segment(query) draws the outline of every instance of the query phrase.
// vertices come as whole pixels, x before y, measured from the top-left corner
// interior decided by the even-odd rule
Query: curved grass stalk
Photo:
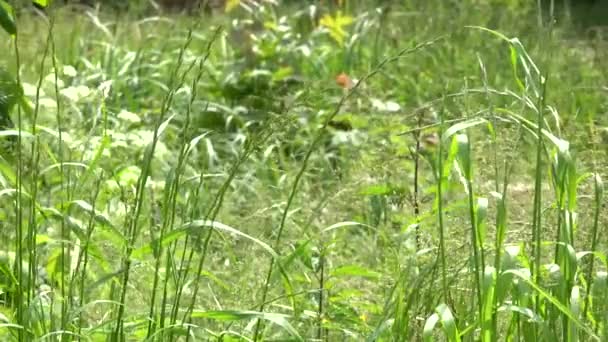
[[[116,317],[116,325],[111,338],[117,341],[121,339],[123,335],[123,322],[131,264],[130,260],[139,231],[139,218],[141,214],[143,205],[145,192],[152,161],[159,138],[160,129],[163,124],[172,104],[174,94],[183,85],[183,78],[179,80],[180,71],[183,65],[184,53],[189,47],[192,40],[192,33],[195,27],[191,27],[188,32],[187,36],[179,52],[178,58],[174,68],[170,76],[168,91],[163,101],[160,114],[154,128],[152,142],[145,151],[141,174],[138,178],[134,205],[132,210],[127,228],[127,246],[123,258],[123,267],[125,270],[121,281],[120,304]]]
[[[277,233],[273,247],[276,252],[280,245],[288,214],[298,191],[299,184],[307,168],[309,160],[326,133],[329,124],[339,112],[348,99],[354,95],[362,84],[379,72],[385,65],[396,61],[405,56],[416,52],[431,45],[444,38],[441,37],[436,39],[416,45],[414,47],[401,50],[397,55],[385,59],[378,64],[375,68],[362,78],[346,93],[341,98],[339,102],[327,118],[313,139],[303,159],[302,164],[294,180],[284,209],[277,229]],[[273,258],[270,260],[262,291],[262,297],[260,303],[265,303],[269,289],[272,275],[276,260]],[[254,330],[253,340],[257,342],[261,329],[261,322],[259,319]],[[263,312],[265,308],[264,304],[260,304],[259,312]]]
[[[599,174],[594,175],[594,187],[595,191],[594,202],[594,217],[592,233],[592,239],[590,249],[594,253],[597,249],[598,241],[599,219],[603,203],[603,182]],[[582,317],[587,317],[590,304],[590,295],[593,284],[594,277],[593,274],[595,257],[592,258],[589,264],[586,276],[587,280],[587,285],[585,298]]]

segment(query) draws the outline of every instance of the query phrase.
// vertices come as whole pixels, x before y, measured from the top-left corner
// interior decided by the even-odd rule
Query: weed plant
[[[608,266],[602,228],[606,219],[602,179],[606,177],[606,43],[600,34],[586,35],[568,9],[518,0],[377,2],[349,0],[303,6],[300,2],[228,1],[225,13],[188,14],[137,12],[122,13],[100,8],[67,7],[36,0],[43,12],[0,0],[0,141],[0,275],[0,339],[10,341],[189,341],[360,340],[377,341],[603,341],[608,339]]]

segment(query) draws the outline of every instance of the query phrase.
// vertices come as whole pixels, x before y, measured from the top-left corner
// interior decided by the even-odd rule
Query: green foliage
[[[305,4],[299,1],[231,1],[213,16],[155,12],[144,2],[105,2],[98,12],[52,4],[44,19],[18,5],[17,19],[7,2],[0,2],[0,24],[7,33],[0,59],[0,137],[22,137],[11,151],[0,151],[0,256],[0,340],[173,340],[460,341],[570,341],[605,340],[608,335],[608,263],[601,228],[606,218],[603,190],[607,152],[601,133],[607,129],[603,40],[586,41],[564,20],[550,26],[538,16],[536,3],[523,1],[381,1],[347,0]],[[109,12],[111,4],[130,7],[133,12]]]
[[[15,21],[14,12],[11,6],[4,0],[0,0],[0,25],[5,31],[11,35],[16,35],[17,31]]]
[[[52,1],[50,0],[33,0],[32,2],[42,8],[45,8],[51,5]]]
[[[0,68],[0,129],[14,128],[14,125],[11,119],[10,114],[13,108],[21,99],[23,95],[23,91],[20,85],[15,80],[11,74],[5,68]]]

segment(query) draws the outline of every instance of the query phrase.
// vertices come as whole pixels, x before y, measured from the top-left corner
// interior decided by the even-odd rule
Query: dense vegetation
[[[246,340],[493,341],[605,341],[608,337],[608,243],[600,230],[607,224],[602,179],[606,178],[608,131],[608,43],[601,22],[584,20],[589,10],[524,0],[301,1],[226,1],[222,10],[164,12],[142,1],[126,12],[111,6],[85,7],[35,1],[42,11],[25,4],[0,0],[0,237],[0,339],[23,341],[87,340],[100,341]]]

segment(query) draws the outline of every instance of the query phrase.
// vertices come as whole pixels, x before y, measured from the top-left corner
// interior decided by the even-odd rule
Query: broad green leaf
[[[475,217],[477,222],[476,223],[476,227],[478,231],[479,244],[482,248],[485,244],[486,232],[486,222],[488,207],[488,203],[489,205],[488,199],[480,196],[477,200],[477,204],[475,209],[476,213]]]
[[[467,181],[472,181],[472,166],[471,159],[470,144],[467,135],[463,134],[459,134],[455,137],[458,147],[458,153],[457,157],[463,171],[465,177]],[[472,191],[472,189],[468,189],[468,191]]]
[[[450,137],[459,132],[467,129],[487,122],[487,120],[480,118],[474,118],[468,120],[457,123],[450,127],[443,133],[441,138],[442,142],[446,143]]]
[[[49,6],[51,4],[52,0],[32,0],[33,3],[43,8],[45,8]]]
[[[567,307],[556,298],[546,291],[533,281],[532,281],[528,275],[524,274],[518,270],[508,270],[503,273],[512,274],[528,285],[542,297],[552,304],[578,328],[586,332],[589,338],[595,340],[600,341],[600,338],[595,333],[592,328],[588,326],[583,322]]]
[[[482,341],[493,341],[493,335],[497,333],[492,328],[492,323],[494,299],[496,292],[496,268],[488,266],[485,270],[483,277],[482,291],[483,305],[482,312],[483,316],[481,319]]]
[[[570,308],[573,314],[578,318],[580,318],[581,300],[582,300],[580,292],[580,287],[575,285],[572,289],[570,296]],[[576,326],[573,322],[569,322],[569,337],[568,341],[575,342],[579,340],[578,337],[579,337],[578,330]]]
[[[345,222],[340,222],[332,225],[322,230],[321,232],[324,233],[338,229],[344,227],[348,227],[361,226],[365,228],[370,228],[374,231],[374,228],[368,225],[356,222],[351,222],[347,221]]]
[[[433,313],[426,321],[423,330],[423,338],[425,342],[430,342],[434,341],[433,336],[433,332],[438,322],[439,324],[439,316],[437,313]]]
[[[13,8],[4,0],[0,0],[0,25],[5,31],[11,35],[16,35],[17,31],[15,21]]]
[[[576,265],[581,264],[581,259],[588,256],[592,257],[601,262],[605,268],[608,268],[608,259],[607,259],[605,254],[600,251],[583,251],[579,252],[576,252]]]
[[[517,313],[527,317],[529,322],[538,323],[542,323],[543,321],[542,317],[541,317],[532,310],[529,308],[519,306],[515,305],[503,305],[498,308],[497,311],[498,312],[508,311]]]
[[[423,329],[423,338],[425,342],[429,341],[433,341],[433,331],[437,323],[441,322],[443,329],[448,341],[453,342],[459,342],[461,341],[457,326],[454,318],[449,307],[445,304],[440,304],[435,310],[436,312],[428,318]]]
[[[537,124],[529,120],[518,114],[511,112],[507,110],[498,110],[497,108],[497,112],[501,112],[505,113],[510,120],[522,125],[534,138],[537,138],[536,131],[537,133]],[[563,149],[567,147],[568,143],[562,139],[556,136],[548,130],[541,128],[542,135],[544,135],[558,150]]]
[[[393,188],[391,186],[387,185],[370,185],[360,190],[359,194],[364,195],[388,195],[392,193],[393,192]]]
[[[53,241],[53,240],[50,236],[42,234],[36,234],[35,239],[36,245],[42,245],[47,243]]]
[[[354,18],[347,15],[343,15],[339,10],[334,17],[329,14],[324,15],[319,21],[320,25],[328,29],[330,35],[338,44],[342,46],[344,42],[347,35],[346,27],[352,24]]]
[[[194,310],[191,315],[192,318],[205,318],[220,321],[229,322],[245,320],[260,319],[268,321],[282,328],[286,331],[298,341],[304,341],[298,333],[288,321],[289,315],[252,311],[239,311],[235,310],[217,311],[200,311]]]
[[[132,254],[133,258],[140,258],[147,254],[151,253],[153,250],[153,246],[160,244],[162,246],[166,246],[172,242],[180,238],[190,234],[195,235],[201,233],[202,229],[213,229],[248,239],[256,244],[269,253],[275,259],[277,256],[276,252],[267,244],[260,240],[241,232],[236,229],[216,221],[202,220],[196,220],[185,224],[169,233],[160,241],[156,240],[151,243],[136,250]]]
[[[52,164],[45,168],[40,171],[40,175],[45,175],[50,172],[54,170],[61,170],[62,166],[64,168],[71,168],[87,170],[87,165],[82,163],[72,162],[65,162],[63,163],[56,163]]]
[[[540,97],[539,88],[545,80],[541,76],[539,70],[521,42],[517,37],[510,38],[499,32],[484,27],[476,26],[466,26],[469,28],[478,29],[482,31],[488,32],[501,39],[509,44],[510,53],[513,75],[521,91],[525,91],[531,87],[533,92],[536,97]],[[522,66],[525,76],[525,80],[522,80],[519,76],[518,65]]]
[[[20,133],[18,130],[3,130],[1,131],[0,132],[0,138],[3,137],[14,137],[19,136],[19,132]],[[34,137],[31,133],[23,131],[21,131],[21,136],[23,138],[32,138]]]
[[[22,326],[17,324],[7,323],[5,324],[0,324],[0,330],[3,329],[12,330],[10,329],[17,330],[24,330],[26,329]]]
[[[335,269],[330,273],[330,276],[335,277],[349,276],[353,276],[374,279],[378,279],[382,276],[380,273],[373,271],[357,265],[345,265],[347,266],[342,266]]]
[[[460,335],[457,328],[455,320],[448,306],[444,304],[440,304],[436,310],[440,316],[443,328],[447,336],[449,341],[454,342],[460,342]]]

